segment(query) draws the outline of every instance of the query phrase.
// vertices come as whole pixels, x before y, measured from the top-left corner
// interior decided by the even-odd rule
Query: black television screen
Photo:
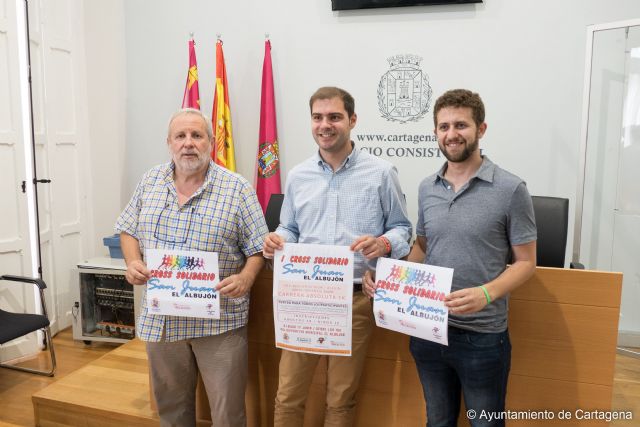
[[[332,4],[332,10],[343,10],[362,9],[375,8],[394,7],[409,6],[432,5],[462,4],[469,3],[482,3],[482,0],[331,0]]]

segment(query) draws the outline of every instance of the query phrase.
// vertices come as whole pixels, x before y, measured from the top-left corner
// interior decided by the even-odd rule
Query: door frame
[[[575,215],[573,240],[572,261],[578,263],[580,262],[580,251],[583,213],[584,205],[584,192],[586,173],[587,151],[589,113],[591,86],[593,59],[593,46],[595,33],[602,31],[618,29],[627,27],[640,26],[640,19],[633,19],[621,21],[591,25],[587,27],[586,53],[585,56],[585,71],[583,87],[583,93],[582,114],[580,144],[578,157],[579,161],[577,186]]]

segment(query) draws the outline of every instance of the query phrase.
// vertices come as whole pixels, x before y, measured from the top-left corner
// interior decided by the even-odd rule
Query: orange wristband
[[[385,254],[387,254],[391,253],[392,250],[390,242],[386,237],[382,236],[381,236],[377,238],[384,244],[385,250],[386,251]]]

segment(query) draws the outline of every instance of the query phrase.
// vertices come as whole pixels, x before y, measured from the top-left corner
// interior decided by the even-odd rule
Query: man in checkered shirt
[[[152,383],[162,426],[195,426],[195,392],[198,370],[201,374],[208,396],[214,426],[246,426],[244,398],[247,375],[247,327],[250,289],[264,262],[261,252],[267,229],[262,211],[253,188],[243,177],[214,164],[210,159],[213,138],[210,122],[199,110],[183,109],[175,113],[169,122],[167,144],[173,161],[154,167],[145,174],[136,189],[132,198],[119,217],[115,227],[120,233],[121,244],[127,266],[126,280],[135,285],[145,285],[151,276],[143,257],[145,249],[167,249],[217,252],[221,280],[217,288],[221,296],[220,319],[192,318],[152,314],[147,311],[145,294],[139,319],[138,335],[146,344]]]

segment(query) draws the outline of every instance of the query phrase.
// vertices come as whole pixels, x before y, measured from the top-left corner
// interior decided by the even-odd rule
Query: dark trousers
[[[472,427],[504,426],[504,420],[495,418],[501,418],[499,413],[504,411],[506,393],[511,357],[511,347],[508,331],[500,333],[480,333],[449,327],[448,337],[449,345],[445,346],[440,344],[414,337],[410,338],[410,350],[413,356],[422,385],[427,408],[427,427],[456,427],[460,408],[460,396],[462,392],[467,410],[466,415]]]

